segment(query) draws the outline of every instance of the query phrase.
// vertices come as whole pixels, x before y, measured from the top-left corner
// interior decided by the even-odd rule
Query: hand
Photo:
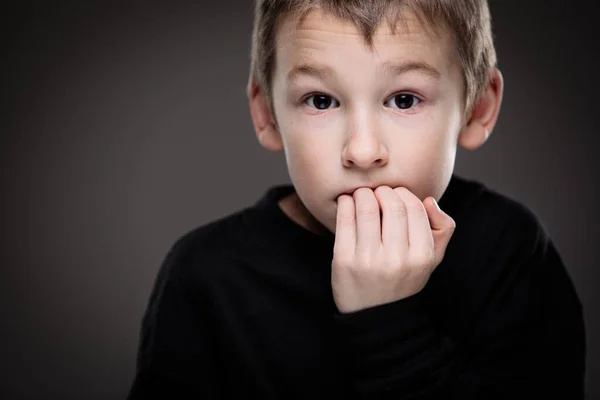
[[[393,189],[388,186],[379,186],[374,191],[368,188],[358,188],[352,196],[342,194],[337,200],[337,222],[332,264],[332,286],[335,303],[340,313],[347,313],[402,299],[417,293],[424,287],[433,271],[442,260],[448,243],[455,229],[455,223],[453,219],[438,208],[434,198],[428,198],[423,202],[406,188],[398,187]],[[380,223],[380,208],[382,216],[382,223]]]

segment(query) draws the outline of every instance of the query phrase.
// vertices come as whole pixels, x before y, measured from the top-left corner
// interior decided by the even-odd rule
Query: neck
[[[279,200],[278,204],[281,210],[292,220],[306,229],[320,236],[321,236],[328,232],[328,229],[317,220],[312,215],[304,205],[295,191],[287,196]]]

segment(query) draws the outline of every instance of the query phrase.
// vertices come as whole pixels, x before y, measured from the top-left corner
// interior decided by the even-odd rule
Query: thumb
[[[456,227],[456,223],[450,216],[440,209],[438,204],[432,196],[431,198],[426,199],[424,203],[429,219],[434,241],[434,250],[436,262],[436,266],[442,260],[448,243]]]

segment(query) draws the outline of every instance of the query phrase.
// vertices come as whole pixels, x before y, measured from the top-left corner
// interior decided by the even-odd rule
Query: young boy
[[[586,345],[582,306],[555,245],[531,210],[479,183],[453,174],[456,146],[476,150],[491,134],[501,106],[503,81],[497,67],[486,0],[257,0],[248,93],[252,120],[260,144],[270,151],[284,150],[292,185],[273,185],[251,206],[191,231],[177,240],[162,263],[142,324],[136,375],[128,399],[239,398],[276,399],[506,399],[584,399]]]

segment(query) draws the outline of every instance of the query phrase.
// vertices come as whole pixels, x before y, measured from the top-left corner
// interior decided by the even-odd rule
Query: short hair
[[[487,0],[256,0],[254,14],[251,52],[250,79],[254,79],[263,92],[272,113],[274,113],[272,98],[272,77],[275,66],[276,31],[282,16],[292,15],[296,25],[314,8],[318,8],[337,17],[354,24],[361,32],[366,43],[370,48],[374,45],[372,39],[376,29],[385,18],[393,33],[397,23],[401,21],[401,13],[408,11],[413,13],[429,34],[438,32],[440,25],[447,28],[452,35],[461,64],[464,83],[463,103],[466,116],[485,89],[489,78],[491,68],[496,66],[497,60],[493,40],[490,14]]]

